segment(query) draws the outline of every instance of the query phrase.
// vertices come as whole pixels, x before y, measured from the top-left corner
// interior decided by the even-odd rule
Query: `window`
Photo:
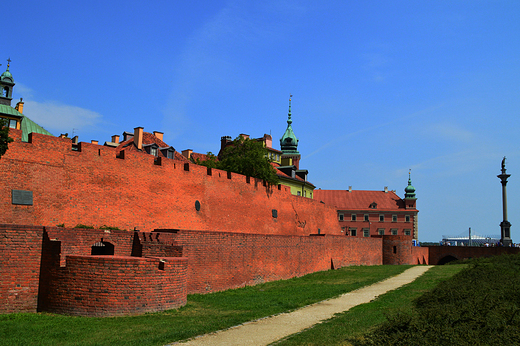
[[[363,229],[363,237],[368,237],[370,236],[369,231],[369,229]]]
[[[304,189],[303,194],[303,196],[306,197],[306,191]]]
[[[367,214],[364,215],[364,220],[365,222],[369,222],[369,215]]]
[[[356,214],[352,214],[351,217],[351,221],[356,221],[357,217],[357,215]]]
[[[379,216],[379,220],[380,222],[384,222],[384,215],[382,214],[380,215]]]
[[[410,215],[406,215],[405,218],[405,222],[410,222]]]
[[[398,230],[396,229],[391,229],[391,234],[393,235],[397,235],[398,234]]]
[[[16,129],[17,121],[14,119],[9,119],[9,127],[12,128]]]
[[[409,229],[405,229],[404,231],[404,235],[410,236],[411,234],[411,230]]]
[[[357,229],[355,228],[349,228],[349,232],[351,236],[357,236]]]
[[[378,229],[378,234],[380,235],[384,235],[384,229]]]
[[[392,215],[392,222],[397,222],[397,215]]]
[[[154,156],[157,156],[157,148],[150,148],[150,154]]]
[[[344,221],[344,214],[338,214],[339,221]]]
[[[297,196],[301,196],[301,192],[299,191],[297,191]]]

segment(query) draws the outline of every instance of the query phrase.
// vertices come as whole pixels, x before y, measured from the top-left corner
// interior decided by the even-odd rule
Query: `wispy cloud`
[[[393,120],[360,129],[335,138],[320,147],[304,157],[304,159],[308,158],[316,154],[329,147],[345,141],[351,138],[359,135],[364,133],[371,132],[375,130],[389,126],[396,123],[401,123],[405,121],[403,120],[414,118],[425,115],[442,106],[435,106],[403,116],[395,118]]]
[[[96,112],[87,109],[55,102],[48,102],[24,101],[24,115],[26,115],[32,120],[52,132],[65,132],[72,133],[73,129],[79,130],[80,129],[84,131],[95,127],[102,121],[102,115]]]
[[[469,142],[473,140],[476,136],[471,132],[454,124],[444,122],[430,125],[422,132],[426,135],[428,135],[445,140],[454,141]]]

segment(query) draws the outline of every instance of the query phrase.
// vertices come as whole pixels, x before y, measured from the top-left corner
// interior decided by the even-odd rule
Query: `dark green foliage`
[[[60,223],[62,224],[57,224],[56,227],[61,227],[61,228],[65,227],[64,224],[65,223]]]
[[[438,286],[432,291],[415,300],[415,309],[413,313],[391,315],[382,326],[362,340],[354,341],[354,345],[478,345],[520,345],[520,255],[505,255],[486,259],[474,260],[468,268]]]
[[[12,142],[13,140],[9,135],[9,129],[8,124],[6,119],[0,118],[0,157],[5,154],[8,148],[8,144]]]
[[[230,145],[226,147],[220,155],[219,161],[216,156],[210,152],[206,155],[210,158],[204,162],[197,159],[195,163],[212,168],[216,168],[264,180],[272,185],[278,184],[279,180],[276,174],[276,169],[271,165],[271,161],[268,157],[268,152],[261,141],[253,140],[239,136]]]
[[[74,228],[90,229],[94,229],[94,226],[85,225],[81,224],[77,224]]]
[[[198,158],[195,160],[192,159],[193,162],[199,165],[201,165],[210,168],[217,168],[218,164],[218,160],[216,156],[211,152],[207,152],[206,156],[208,160],[202,161]]]

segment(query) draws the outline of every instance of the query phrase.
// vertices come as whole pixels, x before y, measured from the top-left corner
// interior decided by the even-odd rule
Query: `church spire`
[[[289,102],[289,107],[287,124],[287,128],[284,134],[280,140],[281,151],[285,154],[294,154],[299,155],[297,148],[298,144],[298,140],[293,131],[292,126],[292,122],[291,101],[292,95],[290,95]]]
[[[405,189],[405,199],[416,199],[415,190],[411,183],[411,170],[409,170],[409,174],[408,185]]]

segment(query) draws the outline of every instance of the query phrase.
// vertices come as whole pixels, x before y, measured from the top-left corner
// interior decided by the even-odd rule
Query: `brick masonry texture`
[[[67,256],[65,267],[56,268],[56,276],[49,286],[49,294],[45,311],[73,315],[106,316],[124,315],[159,311],[176,308],[186,304],[186,278],[187,258],[149,258],[110,256]]]
[[[335,209],[311,199],[292,195],[286,186],[265,187],[263,181],[235,174],[169,159],[154,157],[145,153],[123,152],[117,158],[115,148],[80,142],[77,152],[73,150],[70,139],[34,134],[29,134],[29,142],[20,142],[20,130],[11,130],[10,135],[15,139],[4,156],[0,157],[0,170],[5,174],[0,183],[0,222],[9,224],[54,225],[63,224],[67,227],[83,224],[99,228],[104,225],[129,230],[151,231],[157,228],[170,228],[285,235],[307,235],[312,233],[341,234]],[[33,205],[13,205],[11,201],[12,190],[27,190],[33,192]],[[272,217],[275,209],[278,217]]]
[[[38,285],[40,273],[40,262],[42,247],[42,243],[43,227],[20,226],[10,225],[0,225],[0,313],[23,312],[36,312],[38,295]]]
[[[447,246],[444,250],[412,247],[411,236],[348,237],[342,234],[335,209],[315,200],[291,195],[288,187],[281,186],[269,187],[263,181],[175,160],[160,158],[137,152],[123,152],[117,157],[115,149],[83,142],[74,151],[70,140],[30,133],[29,142],[20,142],[21,131],[11,130],[10,134],[15,140],[5,155],[0,158],[0,211],[0,313],[48,311],[73,315],[102,316],[137,314],[175,308],[184,305],[188,293],[205,293],[304,275],[309,273],[352,265],[407,264],[436,264],[448,255],[458,258],[476,257],[503,250],[485,249],[456,254]],[[33,205],[12,204],[12,190],[25,190],[33,192]],[[75,229],[76,224],[93,225],[97,229]],[[122,229],[118,230],[99,229],[103,225]],[[48,227],[60,224],[67,227]]]
[[[337,268],[352,265],[382,265],[382,240],[377,238],[356,238],[343,236],[313,235],[305,237],[299,236],[287,236],[199,231],[175,230],[156,230],[160,234],[160,239],[170,239],[183,248],[183,255],[189,259],[188,276],[188,293],[203,293],[217,291],[265,282],[301,276],[309,273]]]

